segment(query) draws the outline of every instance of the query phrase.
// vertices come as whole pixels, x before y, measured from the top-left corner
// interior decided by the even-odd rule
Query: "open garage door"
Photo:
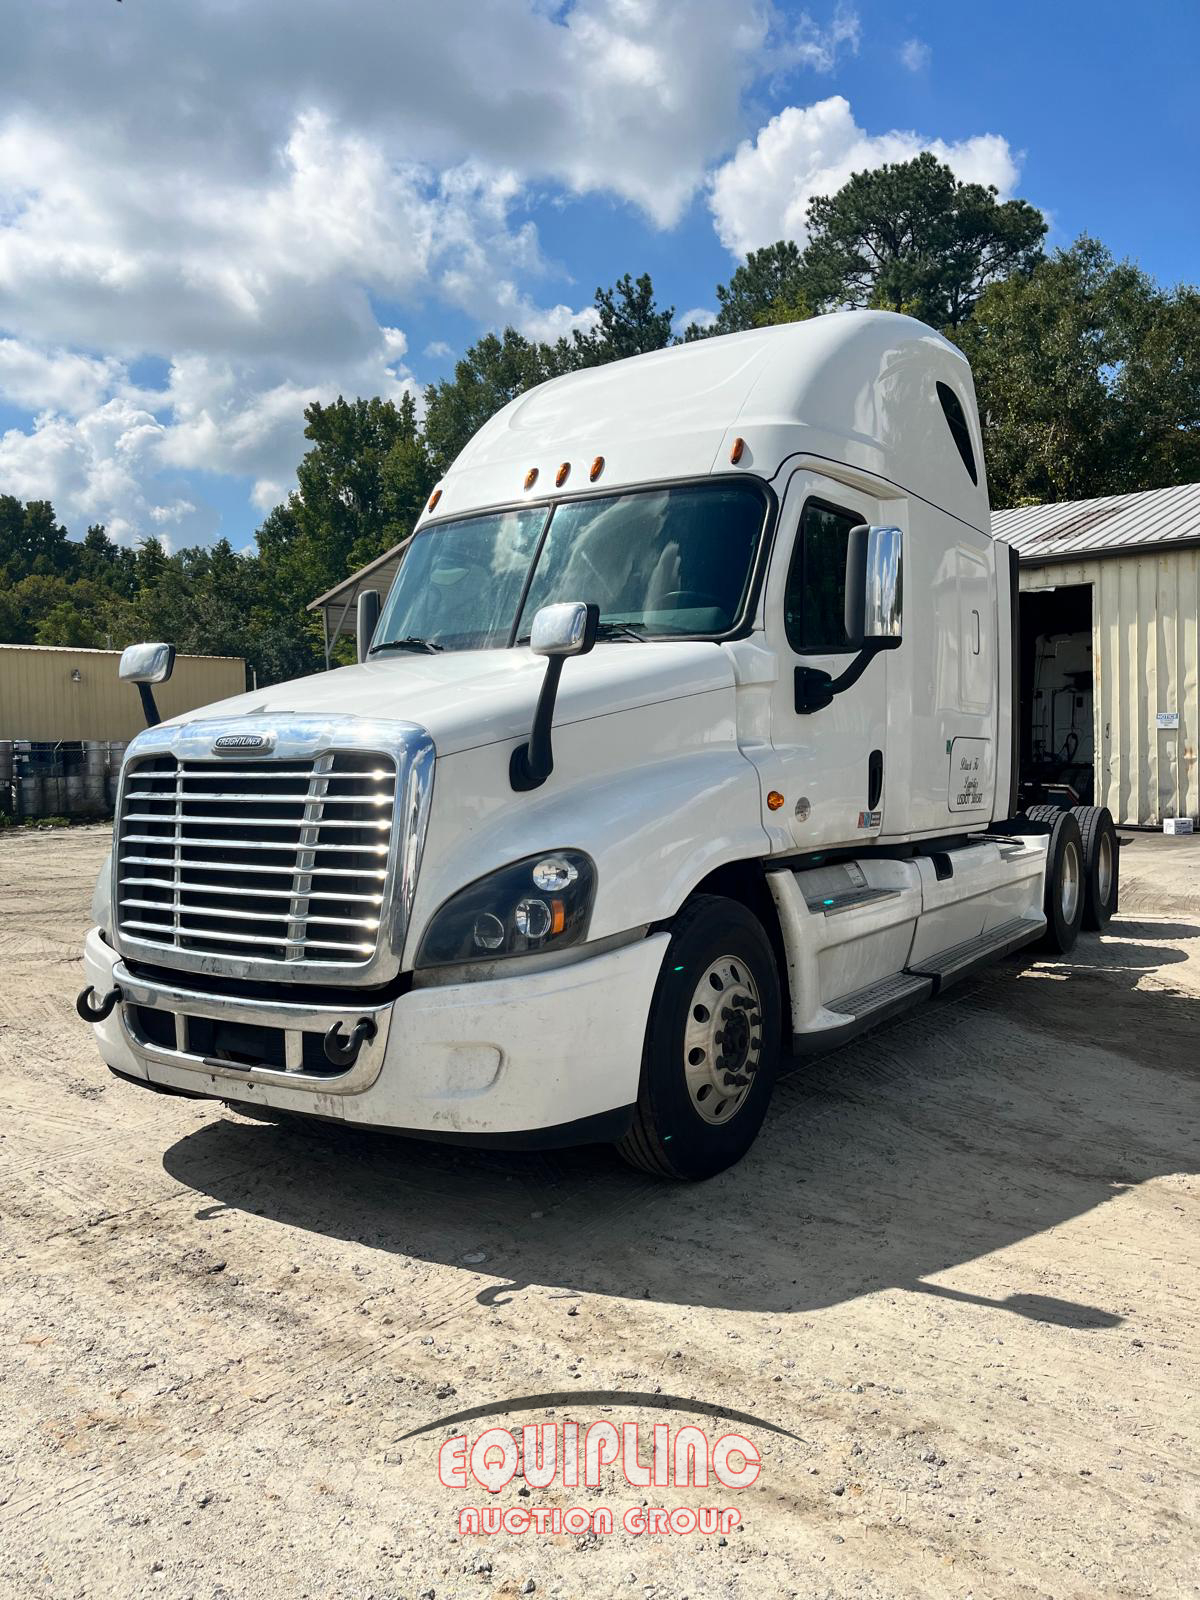
[[[1023,778],[1045,784],[1068,784],[1083,805],[1095,803],[1095,745],[1093,703],[1093,595],[1090,583],[1022,592],[1020,600],[1021,763]]]

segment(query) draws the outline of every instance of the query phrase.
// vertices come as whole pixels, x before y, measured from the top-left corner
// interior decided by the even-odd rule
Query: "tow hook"
[[[95,992],[94,987],[88,984],[78,995],[75,1004],[78,1015],[86,1022],[94,1024],[105,1020],[111,1013],[122,996],[119,987],[115,987],[101,997],[97,1005],[92,1006],[91,999]]]
[[[348,1038],[342,1036],[342,1024],[338,1021],[325,1034],[323,1044],[325,1055],[332,1064],[348,1068],[353,1066],[357,1059],[362,1044],[374,1038],[377,1031],[376,1023],[372,1019],[363,1017],[358,1020]]]

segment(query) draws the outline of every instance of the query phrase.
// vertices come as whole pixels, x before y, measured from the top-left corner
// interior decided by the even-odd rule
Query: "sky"
[[[975,5],[849,0],[803,8],[778,0],[221,0],[32,0],[7,6],[0,60],[0,493],[50,501],[75,537],[99,521],[125,545],[155,534],[171,548],[227,537],[239,549],[294,484],[307,403],[343,394],[396,396],[452,374],[455,359],[483,332],[510,324],[537,338],[588,326],[595,287],[647,270],[681,322],[712,315],[715,293],[748,251],[786,236],[803,244],[806,202],[862,170],[930,148],[964,177],[1028,199],[1046,213],[1051,248],[1089,232],[1166,284],[1200,279],[1200,149],[1195,82],[1200,16],[1197,0],[1154,0],[1138,9],[1104,0],[976,0]]]

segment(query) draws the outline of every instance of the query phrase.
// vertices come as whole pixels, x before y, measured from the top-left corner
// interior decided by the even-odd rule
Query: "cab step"
[[[894,1017],[934,993],[934,981],[925,975],[900,972],[826,1004],[828,1010],[846,1016],[845,1022],[831,1028],[793,1035],[793,1055],[808,1057],[826,1053],[873,1027]]]
[[[982,935],[910,964],[906,969],[909,974],[933,980],[936,992],[965,977],[978,968],[1038,939],[1045,930],[1044,916],[1036,919],[1016,918],[987,931]]]

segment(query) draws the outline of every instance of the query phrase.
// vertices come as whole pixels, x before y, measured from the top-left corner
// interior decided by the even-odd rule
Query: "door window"
[[[854,648],[845,628],[845,601],[847,544],[851,528],[862,525],[866,518],[812,498],[803,506],[785,592],[785,625],[787,640],[795,652],[802,654],[826,654],[846,652]]]

